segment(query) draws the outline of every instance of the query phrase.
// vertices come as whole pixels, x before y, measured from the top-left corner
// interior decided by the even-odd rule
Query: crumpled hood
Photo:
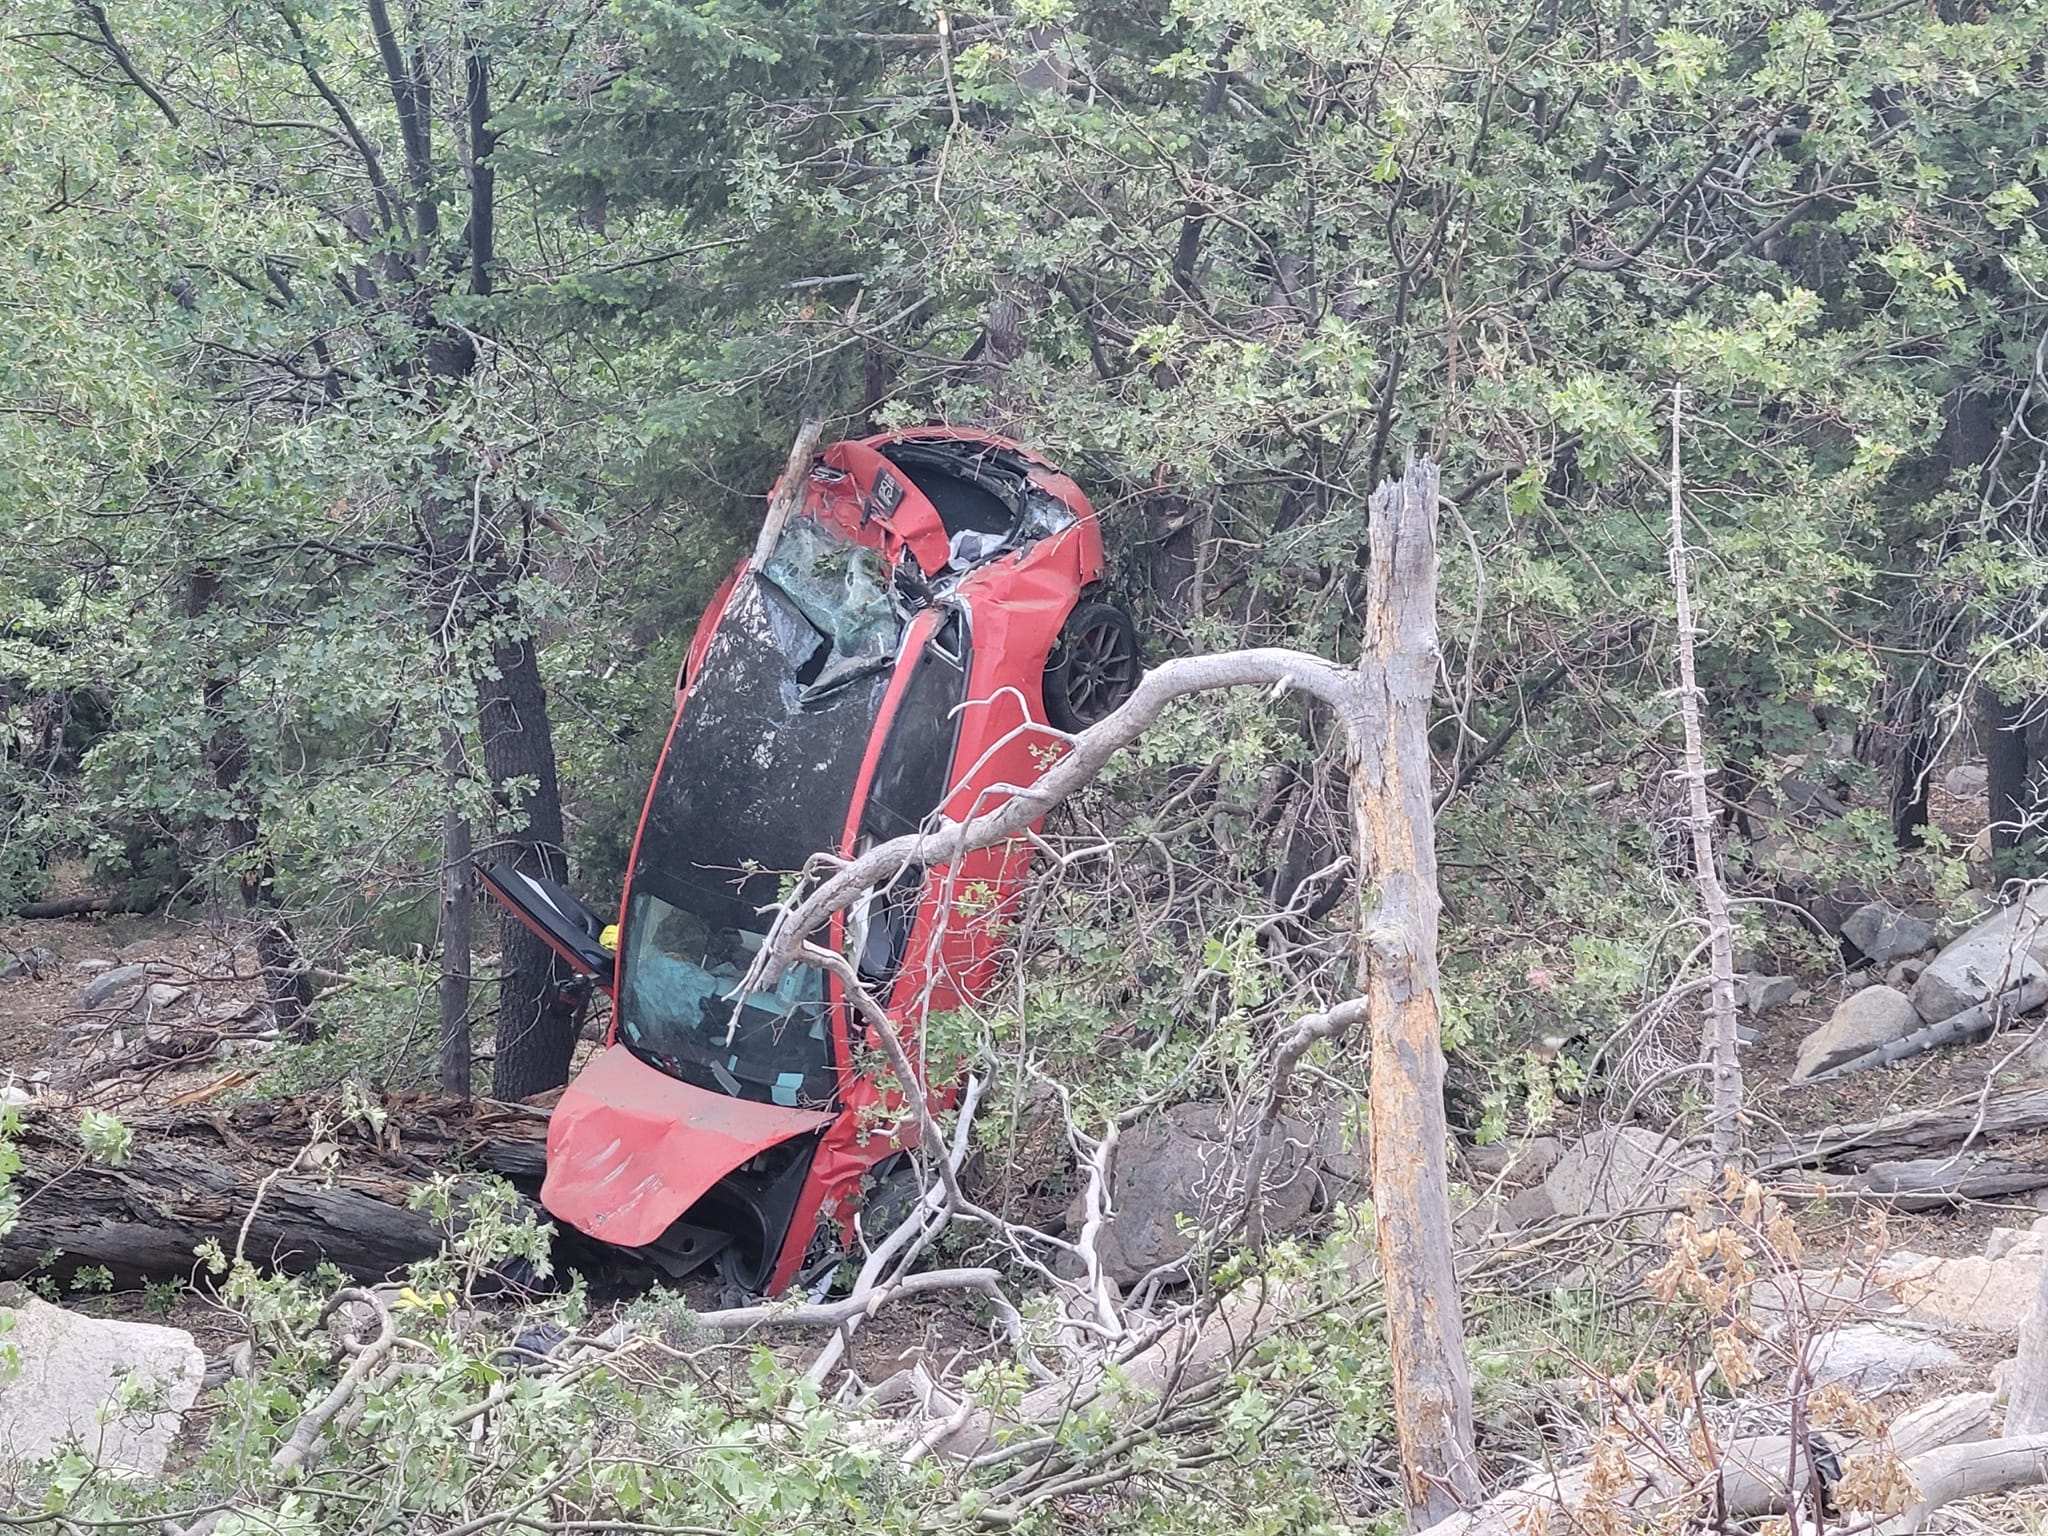
[[[623,1046],[613,1045],[596,1058],[563,1093],[550,1118],[542,1203],[551,1214],[595,1238],[622,1247],[638,1247],[654,1241],[722,1178],[766,1149],[827,1124],[831,1115],[726,1096],[679,1082],[638,1059]]]

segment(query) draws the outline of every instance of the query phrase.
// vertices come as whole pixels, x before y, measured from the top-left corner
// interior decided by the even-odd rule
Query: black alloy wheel
[[[1067,733],[1079,732],[1107,717],[1133,694],[1141,673],[1137,631],[1131,618],[1119,608],[1105,602],[1084,602],[1069,616],[1051,653],[1044,678],[1044,699],[1049,723]]]

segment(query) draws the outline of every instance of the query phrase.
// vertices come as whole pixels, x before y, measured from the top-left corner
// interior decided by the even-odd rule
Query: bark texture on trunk
[[[89,1163],[70,1119],[54,1114],[31,1114],[16,1142],[24,1166],[16,1181],[22,1201],[19,1223],[0,1246],[0,1278],[34,1272],[53,1251],[60,1279],[82,1265],[105,1265],[120,1282],[193,1272],[195,1246],[211,1238],[231,1255],[241,1240],[247,1257],[261,1267],[301,1273],[327,1261],[358,1277],[376,1279],[439,1251],[443,1235],[426,1214],[407,1205],[417,1187],[437,1174],[470,1168],[537,1189],[543,1172],[546,1122],[540,1114],[396,1097],[385,1102],[386,1119],[374,1135],[357,1119],[326,1128],[308,1106],[294,1101],[137,1118],[131,1159],[119,1169]]]
[[[562,806],[546,700],[534,639],[525,637],[493,646],[491,670],[477,679],[482,746],[486,769],[501,811],[510,815],[517,830],[490,849],[489,860],[512,863],[523,872],[559,882],[566,878]],[[542,941],[506,912],[500,918],[502,978],[492,1083],[494,1097],[518,1100],[566,1083],[575,1042],[575,1011],[561,996],[572,977]]]
[[[1470,1388],[1451,1245],[1437,959],[1439,904],[1434,843],[1428,714],[1438,668],[1436,623],[1438,471],[1426,458],[1375,492],[1370,505],[1370,570],[1357,719],[1349,722],[1352,811],[1361,859],[1361,962],[1371,1033],[1370,1081],[1372,1186],[1387,1304],[1396,1414],[1409,1514],[1418,1526],[1442,1520],[1479,1497]]]
[[[1712,1151],[1717,1163],[1727,1163],[1740,1149],[1743,1082],[1739,1059],[1732,941],[1733,929],[1714,842],[1695,661],[1695,632],[1683,522],[1681,471],[1682,386],[1674,386],[1672,400],[1670,484],[1670,578],[1674,597],[1683,749],[1680,776],[1685,785],[1695,882],[1708,931],[1711,986],[1706,1017],[1706,1051],[1711,1067],[1710,1125]]]
[[[252,759],[247,740],[227,717],[226,704],[234,680],[217,659],[201,682],[202,710],[208,725],[204,753],[216,789],[230,808],[221,826],[225,854],[237,863],[238,890],[243,910],[255,921],[254,941],[270,1007],[280,1031],[303,1042],[312,1038],[312,986],[289,919],[278,911],[272,861],[259,851],[259,815],[242,784]],[[186,591],[186,618],[204,619],[220,601],[219,573],[210,566],[198,566],[189,573]]]
[[[2044,1269],[2028,1318],[2021,1331],[2017,1356],[2014,1364],[2003,1433],[2009,1437],[2048,1434],[2048,1266]]]

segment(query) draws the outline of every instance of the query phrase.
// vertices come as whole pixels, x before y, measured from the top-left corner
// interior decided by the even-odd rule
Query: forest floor
[[[261,999],[252,955],[205,922],[136,917],[0,923],[0,963],[35,952],[35,971],[0,983],[0,1082],[37,1079],[75,1104],[135,1113],[222,1103],[262,1090],[276,1043],[261,1037],[225,1039],[199,1059],[157,1064],[98,1081],[76,1079],[80,1057],[105,1047],[107,1032],[148,1029],[152,1021],[82,1009],[80,996],[95,976],[117,965],[146,965],[151,977],[183,990],[165,1023],[232,1019]],[[1804,997],[1757,1019],[1758,1038],[1743,1051],[1755,1135],[1773,1140],[1931,1105],[1957,1103],[1987,1090],[2048,1081],[2028,1059],[2036,1022],[1975,1046],[1934,1052],[1889,1069],[1808,1086],[1787,1081],[1801,1041],[1851,988],[1845,975],[1803,977]],[[888,1310],[857,1337],[853,1364],[870,1382],[889,1375],[899,1357],[941,1359],[986,1337],[972,1305],[962,1298],[934,1297]],[[1882,1243],[1888,1251],[1959,1257],[1982,1253],[1996,1227],[2026,1229],[2048,1209],[2048,1199],[2023,1198],[1927,1211],[1886,1213]],[[91,1314],[188,1328],[211,1358],[237,1343],[241,1321],[194,1287],[159,1287],[108,1294],[64,1294],[64,1303]],[[1952,1327],[1942,1335],[1964,1364],[1924,1375],[1883,1401],[1888,1410],[1992,1385],[1992,1371],[2011,1356],[2011,1339]],[[1809,1265],[1823,1265],[1867,1251],[1872,1239],[1869,1207],[1823,1200],[1796,1204],[1793,1212]],[[2048,1530],[2048,1497],[2030,1495],[1973,1501],[1942,1512],[1942,1527],[1956,1532]],[[815,1335],[756,1337],[796,1366],[817,1346]],[[1568,1140],[1595,1124],[1594,1106],[1565,1106],[1554,1132]],[[2003,1141],[1999,1152],[2019,1162],[2048,1159],[2048,1137]],[[700,1278],[684,1285],[680,1301],[699,1311],[720,1304],[716,1282]],[[203,1413],[187,1429],[203,1435]]]

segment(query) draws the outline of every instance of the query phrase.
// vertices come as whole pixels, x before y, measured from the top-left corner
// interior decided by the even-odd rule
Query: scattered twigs
[[[873,1290],[893,1262],[900,1271],[915,1261],[953,1212],[945,1181],[937,1180],[923,1192],[916,1208],[868,1255],[850,1290],[849,1299],[861,1298]],[[953,1140],[944,1160],[956,1177],[971,1145],[971,1126],[984,1089],[979,1077],[970,1078],[959,1107]],[[848,1317],[807,1369],[806,1376],[813,1384],[822,1384],[839,1363],[866,1314],[857,1313]]]
[[[766,1325],[802,1327],[836,1327],[856,1318],[872,1318],[882,1307],[898,1299],[941,1291],[975,1291],[987,1297],[1003,1326],[1007,1338],[1014,1342],[1021,1337],[1021,1318],[1001,1290],[1001,1271],[979,1267],[925,1271],[909,1275],[834,1302],[791,1306],[773,1302],[697,1314],[696,1321],[702,1327],[727,1332],[742,1331]]]

